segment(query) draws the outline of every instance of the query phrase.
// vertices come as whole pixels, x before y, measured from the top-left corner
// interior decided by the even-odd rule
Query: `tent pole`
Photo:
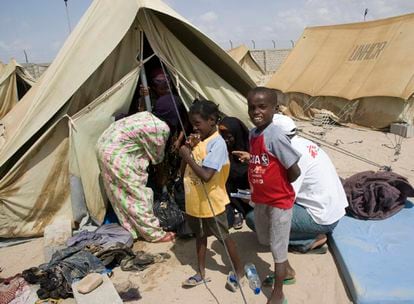
[[[146,88],[148,88],[148,84],[146,75],[145,70],[143,59],[144,43],[144,32],[142,31],[140,31],[140,65],[141,65],[140,69],[140,73],[141,81],[142,85]],[[149,95],[145,95],[144,97],[147,111],[150,112],[152,111],[150,96]]]

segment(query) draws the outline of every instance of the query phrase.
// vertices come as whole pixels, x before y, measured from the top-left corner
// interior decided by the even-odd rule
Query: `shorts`
[[[260,243],[264,245],[270,245],[270,247],[273,257],[275,263],[282,263],[288,260],[288,250],[290,230],[291,229],[292,213],[293,208],[289,209],[282,209],[262,204],[256,204],[254,209],[256,234]]]
[[[216,216],[218,227],[217,226],[214,217],[204,218],[199,218],[188,215],[186,216],[188,224],[194,234],[197,238],[201,238],[206,237],[213,235],[220,241],[226,240],[229,235],[227,218],[226,211]]]

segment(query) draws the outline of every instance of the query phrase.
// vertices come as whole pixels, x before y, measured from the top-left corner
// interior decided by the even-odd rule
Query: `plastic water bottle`
[[[260,293],[261,288],[261,284],[259,276],[258,276],[256,268],[254,264],[253,263],[249,263],[244,266],[245,273],[249,282],[249,286],[253,291],[256,295]]]

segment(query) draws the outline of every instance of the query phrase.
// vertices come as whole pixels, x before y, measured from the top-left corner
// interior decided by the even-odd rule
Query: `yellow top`
[[[194,161],[199,165],[217,170],[209,182],[203,184],[200,178],[194,172],[191,167],[187,165],[184,176],[184,181],[186,208],[186,213],[193,217],[206,218],[213,217],[206,194],[207,193],[215,214],[217,215],[225,211],[225,207],[229,202],[229,198],[226,189],[226,183],[229,173],[230,166],[227,149],[224,139],[220,136],[218,132],[215,133],[197,145],[193,150]]]

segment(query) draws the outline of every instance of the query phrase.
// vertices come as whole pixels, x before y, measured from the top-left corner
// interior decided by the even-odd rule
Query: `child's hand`
[[[245,151],[232,151],[232,154],[238,157],[239,160],[244,163],[249,161],[250,157],[250,153],[249,153]]]
[[[192,149],[194,147],[200,142],[200,135],[196,133],[196,134],[193,133],[188,136],[185,144],[190,148]]]
[[[180,149],[179,150],[179,154],[183,160],[185,160],[189,157],[191,157],[191,149],[186,145],[182,145]]]
[[[142,86],[144,85],[140,85],[140,96],[148,96],[149,94],[149,88],[147,87]]]
[[[181,141],[179,140],[175,140],[171,146],[171,152],[173,152],[173,153],[179,150],[181,143]]]

